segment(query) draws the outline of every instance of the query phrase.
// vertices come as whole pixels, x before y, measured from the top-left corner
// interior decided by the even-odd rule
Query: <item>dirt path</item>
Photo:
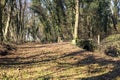
[[[44,45],[32,43],[20,45],[18,45],[18,47],[17,51],[13,54],[8,55],[4,56],[0,56],[0,79],[9,78],[9,79],[28,80],[45,80],[43,79],[52,80],[94,80],[110,80],[115,79],[120,80],[120,59],[118,58],[112,58],[108,57],[103,54],[99,53],[96,53],[88,52],[73,45],[70,45],[72,44],[65,42],[67,43],[63,43],[45,44]]]

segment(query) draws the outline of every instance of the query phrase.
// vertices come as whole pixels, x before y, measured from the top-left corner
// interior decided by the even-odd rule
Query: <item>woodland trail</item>
[[[82,49],[73,45],[68,42],[64,42],[62,43],[45,44],[29,43],[28,43],[16,46],[18,47],[17,51],[9,55],[4,56],[0,56],[0,79],[2,80],[7,77],[7,78],[11,79],[26,80],[116,80],[120,80],[120,60],[119,58],[115,58],[109,57],[103,54],[104,53],[93,52],[89,52]]]

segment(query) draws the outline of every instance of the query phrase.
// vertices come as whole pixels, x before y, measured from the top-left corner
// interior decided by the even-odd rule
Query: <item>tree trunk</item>
[[[11,16],[11,9],[12,11],[11,6],[10,4],[9,8],[10,6],[8,14],[7,21],[4,32],[3,36],[4,34],[4,40],[7,40],[7,35],[10,24]]]
[[[8,15],[7,22],[5,28],[4,35],[4,39],[7,40],[7,35],[9,26],[10,20],[10,15]]]
[[[3,38],[2,27],[2,12],[1,3],[0,5],[0,41],[3,41],[2,38],[3,40],[2,36]]]
[[[75,25],[74,30],[73,39],[72,43],[75,44],[76,44],[76,40],[78,37],[78,32],[79,20],[79,0],[76,0],[76,12],[75,21]]]
[[[3,28],[2,19],[2,14],[4,7],[6,3],[6,0],[0,0],[0,42],[3,42],[3,30],[2,32]]]

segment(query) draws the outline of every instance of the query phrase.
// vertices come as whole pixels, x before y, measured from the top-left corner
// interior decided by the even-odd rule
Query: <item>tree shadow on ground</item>
[[[78,66],[76,67],[83,66],[84,66],[92,64],[100,64],[98,65],[103,66],[111,64],[115,66],[108,72],[104,74],[96,76],[89,77],[83,78],[78,79],[81,80],[114,80],[118,77],[120,77],[120,60],[116,61],[108,59],[102,58],[97,58],[94,56],[90,54],[85,57],[87,58],[84,58],[84,59],[74,63],[75,64],[69,63],[59,63],[62,65],[67,64],[71,66],[71,67],[68,68],[73,68],[74,65],[74,67]],[[97,72],[96,71],[94,72],[93,73],[93,74]],[[75,75],[72,75],[69,77],[73,76]]]
[[[36,44],[30,44],[32,45],[27,44],[29,45],[26,44],[25,46],[25,43],[23,47],[23,44],[18,46],[18,48],[24,49],[27,48],[31,49],[32,48],[43,48],[54,47],[55,46],[56,48],[56,44],[58,45],[57,46],[69,44],[70,43],[53,43],[55,44],[50,43],[52,44],[41,44],[40,46],[40,44],[37,46],[34,45]]]
[[[78,51],[64,54],[58,57],[58,55],[54,56],[46,56],[51,53],[47,52],[44,52],[46,53],[32,55],[25,57],[17,57],[19,56],[15,57],[12,57],[12,58],[8,56],[10,55],[6,56],[2,57],[2,59],[0,56],[0,65],[6,66],[7,67],[8,65],[8,68],[10,64],[10,66],[15,65],[25,65],[38,63],[42,63],[46,62],[55,61],[59,59],[60,59],[70,56],[74,56],[78,54],[84,53],[86,51],[84,50],[80,50],[82,51]],[[38,60],[33,60],[37,58],[38,58]],[[28,61],[23,61],[26,60]]]
[[[85,58],[74,63],[59,63],[58,61],[59,65],[63,65],[67,64],[71,66],[67,67],[65,67],[64,70],[66,70],[77,66],[81,66],[93,64],[97,64],[96,63],[102,66],[110,64],[113,64],[114,66],[114,68],[110,71],[109,72],[98,76],[94,76],[80,79],[81,80],[114,80],[115,78],[120,76],[120,60],[118,61],[109,60],[102,58],[97,58],[94,56],[90,54],[88,55],[86,55]],[[74,52],[64,54],[58,57],[59,56],[55,56],[51,57],[49,56],[45,59],[41,59],[34,61],[33,59],[23,62],[20,61],[25,59],[26,59],[26,60],[31,58],[35,58],[37,57],[41,58],[41,54],[38,54],[26,57],[22,57],[8,58],[9,57],[0,58],[0,65],[5,66],[6,68],[10,66],[15,66],[13,65],[17,66],[22,65],[22,66],[29,65],[37,63],[42,63],[46,62],[49,63],[51,61],[55,62],[56,60],[61,59],[68,57],[73,56],[73,57],[77,55],[78,56],[83,56],[84,52],[86,52],[85,50],[82,50]],[[54,73],[57,73],[56,71],[53,71],[53,73],[47,74],[43,76],[39,76],[41,77],[48,76]],[[42,55],[47,55],[47,53],[46,53]],[[53,68],[52,66],[51,68]],[[60,66],[59,68],[61,68]],[[57,71],[59,71],[58,69]]]
[[[113,69],[110,69],[112,70],[106,73],[101,75],[95,76],[85,78],[81,78],[78,80],[113,80],[118,77],[120,77],[120,60],[118,61],[110,60],[103,58],[95,58],[95,56],[94,56],[90,54],[89,56],[88,54],[86,58],[75,63],[74,64],[70,63],[59,63],[58,61],[58,64],[63,65],[70,65],[66,67],[62,66],[65,67],[63,69],[64,71],[77,66],[77,67],[82,66],[93,64],[99,64],[101,66],[110,65],[108,64],[113,64],[114,65]],[[84,51],[79,51],[81,52],[75,52],[65,55],[60,58],[62,58],[70,56],[74,56],[78,54],[81,54],[78,56],[82,55],[82,52],[84,55]],[[42,77],[49,76],[54,73],[56,72],[54,72],[49,74],[48,74],[44,76],[40,76]],[[74,76],[75,75],[72,75],[68,77]]]
[[[115,80],[115,78],[120,77],[120,67],[115,67],[112,71],[108,72],[108,73],[97,76],[94,76],[86,78],[82,78],[81,80]]]
[[[119,62],[108,59],[102,58],[97,58],[94,56],[90,54],[88,55],[87,56],[87,57],[75,63],[74,65],[79,65],[77,66],[84,65],[82,66],[86,65],[95,64],[97,63],[102,66],[105,65],[109,64],[113,64],[118,65]]]
[[[110,64],[113,64],[114,66],[114,68],[110,71],[107,73],[101,75],[89,77],[80,79],[81,80],[115,80],[115,78],[120,77],[120,59],[119,61],[107,60],[103,58],[95,59],[95,57],[91,55],[88,56],[88,57],[80,61],[79,61],[73,65],[81,66],[81,65],[85,66],[84,65],[96,64],[96,63],[102,66]]]

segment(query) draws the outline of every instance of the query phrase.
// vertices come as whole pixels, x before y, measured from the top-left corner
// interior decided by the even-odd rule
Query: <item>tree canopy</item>
[[[119,25],[119,20],[120,6],[119,8],[120,1],[118,0],[28,0],[10,0],[12,1],[6,0],[0,0],[0,41],[2,42],[6,41],[13,42],[18,42],[35,41],[43,43],[56,42],[59,40],[57,39],[61,39],[64,41],[70,41],[74,39],[87,39],[91,38],[96,40],[97,36],[97,35],[101,35],[102,39],[111,34],[118,33],[120,28]]]

